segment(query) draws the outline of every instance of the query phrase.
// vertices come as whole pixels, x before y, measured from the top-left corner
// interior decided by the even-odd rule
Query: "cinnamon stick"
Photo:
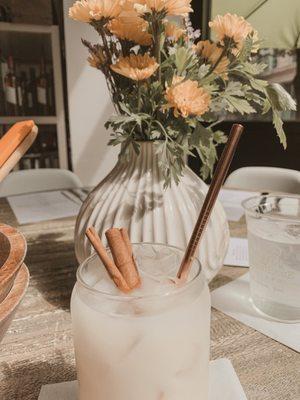
[[[140,283],[140,277],[138,269],[135,258],[133,252],[132,246],[127,229],[125,228],[120,228],[120,231],[124,241],[126,245],[131,258],[132,258],[133,263]]]
[[[112,228],[106,231],[106,235],[112,254],[115,263],[118,268],[122,274],[130,289],[134,289],[140,285],[140,280],[135,263],[133,259],[133,255],[130,241],[126,230],[121,231],[121,230],[116,228]]]
[[[107,253],[105,248],[103,244],[94,227],[91,227],[86,230],[86,235],[105,267],[109,275],[115,284],[122,292],[127,293],[131,290],[130,286],[127,283],[122,274],[115,264],[111,259]]]

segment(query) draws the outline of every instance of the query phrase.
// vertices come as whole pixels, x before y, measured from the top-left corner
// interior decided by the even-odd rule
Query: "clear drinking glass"
[[[266,196],[262,195],[245,200],[243,204],[246,214],[249,247],[250,269],[250,288],[252,300],[257,309],[268,316],[283,322],[300,322],[300,196]]]
[[[104,266],[95,254],[88,258],[79,268],[77,274],[77,282],[73,290],[71,306],[75,351],[79,386],[79,400],[208,400],[210,336],[210,293],[198,259],[194,261],[189,281],[181,286],[172,285],[169,278],[175,277],[183,255],[182,249],[158,244],[142,243],[132,245],[142,279],[142,287],[126,295],[119,292],[108,278]]]

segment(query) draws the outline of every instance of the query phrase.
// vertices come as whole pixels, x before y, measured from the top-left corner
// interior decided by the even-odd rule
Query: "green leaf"
[[[226,96],[225,98],[229,104],[229,108],[227,109],[231,112],[235,112],[236,111],[243,115],[245,114],[249,114],[257,112],[256,111],[249,103],[248,101],[242,98],[228,95],[230,96]]]
[[[258,75],[260,74],[266,69],[267,65],[262,63],[255,63],[245,62],[243,65],[244,69],[243,67],[244,72],[245,72],[252,75]]]
[[[248,77],[249,79],[250,85],[251,83],[252,88],[260,92],[265,93],[266,89],[267,85],[268,87],[268,82],[264,80],[258,79],[252,77]]]
[[[295,111],[296,109],[296,103],[295,101],[285,89],[280,85],[276,83],[274,83],[267,86],[266,89],[270,102],[273,108],[274,108],[278,111],[288,111],[290,110]]]
[[[162,135],[161,131],[157,130],[151,130],[151,136],[150,134],[151,139],[159,139]]]
[[[250,58],[253,45],[253,42],[252,38],[248,36],[245,40],[244,43],[244,45],[242,49],[239,54],[238,59],[241,62],[243,62],[249,59]]]
[[[211,143],[213,134],[211,130],[205,127],[200,123],[198,123],[195,128],[190,138],[190,144],[191,146],[200,147],[201,145],[205,147],[209,147]]]
[[[223,131],[218,130],[213,133],[213,138],[214,142],[216,142],[218,144],[222,144],[227,142],[227,137],[224,133]]]
[[[264,101],[262,112],[263,115],[269,112],[271,108],[271,104],[269,100],[269,99],[266,98]]]
[[[179,47],[176,52],[175,55],[175,65],[177,69],[179,75],[181,75],[189,69],[196,65],[197,63],[197,59],[195,55],[191,50],[190,48],[184,47]]]
[[[286,135],[283,129],[283,122],[278,112],[274,110],[273,111],[273,124],[275,128],[281,143],[286,150],[287,146],[287,142]]]
[[[120,102],[119,104],[121,109],[125,114],[130,115],[131,112],[130,111],[126,104],[124,102]]]
[[[209,64],[204,64],[204,63],[199,67],[198,74],[198,78],[201,79],[205,77],[208,73],[211,67]]]

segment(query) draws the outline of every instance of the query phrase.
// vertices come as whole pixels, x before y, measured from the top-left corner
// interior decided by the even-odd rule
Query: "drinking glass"
[[[250,291],[254,306],[262,313],[270,317],[283,322],[300,322],[300,196],[288,196],[262,195],[245,200],[243,204],[246,214],[249,248],[250,270]]]
[[[77,281],[72,294],[71,307],[76,361],[79,385],[79,400],[208,400],[210,336],[210,296],[207,284],[199,262],[195,258],[188,282],[178,285],[170,282],[176,275],[184,251],[171,246],[147,243],[133,244],[133,249],[142,279],[142,287],[129,294],[122,294],[107,278],[107,273],[98,256],[94,254],[81,264],[77,272]]]

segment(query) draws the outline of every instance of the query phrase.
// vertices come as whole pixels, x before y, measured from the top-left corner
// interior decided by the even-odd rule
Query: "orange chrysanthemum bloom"
[[[165,11],[169,15],[173,15],[186,16],[188,13],[194,11],[191,7],[191,0],[135,0],[135,9],[142,13],[149,11],[154,11],[158,12]],[[138,4],[141,7],[137,7]]]
[[[193,116],[200,116],[209,110],[209,107],[211,100],[210,94],[204,89],[198,86],[198,82],[187,79],[189,80],[182,80],[185,78],[176,76],[173,79],[172,85],[166,89],[165,97],[168,102],[168,108],[174,108],[174,114],[177,118],[180,115],[184,117]]]
[[[115,18],[121,13],[124,0],[77,0],[69,10],[69,17],[75,20],[83,22],[89,22],[93,20],[99,20],[103,18]]]
[[[250,23],[246,21],[243,17],[228,13],[223,16],[217,15],[213,21],[209,22],[209,26],[215,33],[219,41],[223,43],[225,38],[229,38],[232,39],[236,47],[239,48],[241,47],[244,41],[254,30]]]
[[[73,5],[73,6],[69,8],[69,17],[77,21],[86,22],[90,22],[92,18],[91,17],[90,13],[91,9],[89,2],[86,0],[82,0],[80,1],[76,1]]]
[[[185,35],[186,31],[174,23],[168,21],[164,23],[165,29],[165,35],[170,39],[176,42],[183,36]]]
[[[143,19],[137,16],[121,16],[112,20],[107,24],[107,28],[120,39],[129,40],[141,45],[147,46],[151,45],[152,41],[152,36],[148,32],[148,23]]]
[[[195,50],[198,55],[202,57],[206,60],[213,66],[218,62],[218,63],[214,70],[215,73],[221,76],[225,79],[227,79],[227,73],[226,73],[229,63],[229,59],[225,56],[222,57],[220,61],[219,60],[222,53],[222,48],[218,47],[215,43],[210,42],[208,39],[204,41],[199,41],[195,47]]]
[[[145,80],[152,76],[159,66],[154,57],[151,57],[147,54],[141,55],[136,55],[132,54],[127,57],[121,57],[116,64],[111,65],[111,69],[115,72],[136,81],[140,81]]]

